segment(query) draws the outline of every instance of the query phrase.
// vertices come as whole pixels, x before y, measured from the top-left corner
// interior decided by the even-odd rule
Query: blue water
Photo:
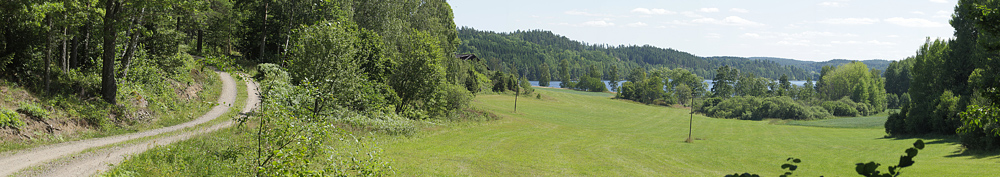
[[[558,85],[562,82],[560,81],[551,81],[548,83],[550,83],[549,87],[561,88]],[[803,86],[806,81],[788,81],[793,85]],[[710,89],[712,86],[712,80],[705,80],[706,85],[705,89]],[[539,86],[539,81],[528,81],[530,82],[532,86]],[[610,84],[609,86],[610,81],[608,80],[603,80],[603,83],[604,81],[606,87],[610,90]],[[623,85],[621,84],[627,81],[619,81],[618,86]]]

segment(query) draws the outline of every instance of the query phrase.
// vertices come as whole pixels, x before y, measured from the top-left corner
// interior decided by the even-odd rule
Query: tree
[[[901,61],[895,61],[891,62],[885,73],[886,82],[885,87],[887,93],[893,94],[900,95],[904,93],[909,89],[911,80],[911,72],[913,60],[912,57],[908,57],[908,58]]]
[[[101,89],[102,97],[107,103],[115,104],[116,100],[117,84],[115,80],[115,70],[114,66],[115,56],[115,48],[117,37],[116,25],[121,15],[124,2],[116,0],[105,0],[105,9],[103,33],[103,46],[104,51],[102,59],[102,65],[101,83],[102,87]]]
[[[784,74],[781,74],[783,75],[779,78],[779,82],[780,86],[778,92],[777,90],[778,96],[784,96],[788,95],[786,94],[791,88],[791,84],[788,79],[788,76]]]
[[[616,92],[618,92],[618,84],[619,80],[618,73],[618,67],[615,65],[611,65],[611,69],[608,75],[609,83],[611,91]]]
[[[559,66],[560,80],[561,81],[560,86],[562,88],[567,88],[571,86],[570,75],[569,63],[567,59],[562,59]]]
[[[691,88],[686,85],[682,84],[674,88],[675,90],[675,95],[678,100],[679,104],[685,104],[692,98],[692,94],[693,92]]]
[[[713,77],[713,87],[711,90],[713,93],[713,97],[727,98],[734,94],[735,90],[733,86],[739,76],[739,71],[728,66],[722,66],[717,69],[716,74],[714,79]]]
[[[389,83],[400,98],[400,102],[395,111],[402,112],[412,108],[416,109],[420,109],[420,103],[426,102],[433,98],[433,93],[443,81],[444,71],[440,64],[444,57],[438,46],[437,40],[430,35],[421,31],[411,30],[403,42],[404,47],[400,52],[399,64],[392,76]]]
[[[547,87],[550,83],[550,77],[551,79],[550,71],[549,67],[547,63],[542,63],[542,64],[539,68],[539,72],[538,70],[539,75],[538,79],[539,83],[539,86]]]

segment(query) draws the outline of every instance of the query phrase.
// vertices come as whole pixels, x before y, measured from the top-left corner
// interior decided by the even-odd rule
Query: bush
[[[858,112],[855,107],[847,103],[839,101],[826,101],[821,104],[821,106],[827,110],[832,114],[836,116],[842,116],[853,117],[858,115]]]
[[[799,120],[822,119],[832,116],[826,110],[820,107],[806,107],[796,102],[790,97],[785,96],[779,97],[770,97],[764,98],[748,96],[739,96],[723,100],[718,98],[712,98],[705,101],[702,105],[707,115],[714,117],[725,118],[732,118],[746,120],[761,120],[767,118],[790,119]]]
[[[32,116],[40,119],[44,119],[48,118],[48,116],[49,112],[33,103],[26,102],[22,102],[19,107],[18,110],[30,116]]]
[[[598,78],[595,78],[587,76],[583,76],[578,83],[574,84],[572,88],[576,90],[586,91],[593,92],[602,92],[607,91],[605,84]]]
[[[24,125],[24,124],[19,118],[19,114],[14,111],[6,109],[0,108],[0,127],[19,127]]]
[[[905,113],[901,113],[898,112],[894,113],[890,113],[884,126],[885,126],[885,130],[887,134],[892,135],[897,135],[906,134],[907,127],[905,122],[904,119],[905,115],[902,115]]]

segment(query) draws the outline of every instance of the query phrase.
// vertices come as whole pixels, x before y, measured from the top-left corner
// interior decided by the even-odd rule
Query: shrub
[[[578,83],[577,83],[573,85],[573,89],[584,91],[597,92],[602,92],[607,91],[606,87],[602,81],[598,78],[589,77],[587,76],[583,76]]]
[[[43,119],[48,118],[48,116],[49,112],[33,103],[26,102],[22,102],[19,107],[18,110],[30,116],[37,117],[35,118]]]
[[[856,109],[845,103],[836,101],[826,101],[821,104],[822,107],[826,109],[832,114],[836,116],[847,116],[851,117],[859,115],[858,114]]]
[[[24,125],[24,124],[19,118],[19,114],[14,111],[6,109],[0,108],[0,127],[19,127]]]
[[[702,110],[709,116],[723,118],[733,118],[745,120],[761,120],[767,118],[790,119],[800,120],[819,119],[827,118],[831,116],[826,110],[820,107],[807,107],[799,104],[790,97],[785,96],[779,97],[770,97],[764,98],[749,96],[738,96],[727,99],[715,98],[711,98],[705,101],[702,105]]]

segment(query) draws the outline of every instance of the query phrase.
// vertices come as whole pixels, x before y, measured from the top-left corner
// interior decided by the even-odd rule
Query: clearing
[[[929,144],[915,159],[915,165],[902,171],[907,176],[993,176],[1000,173],[1000,154],[964,152],[954,136],[931,136],[907,138],[885,138],[884,129],[868,127],[878,118],[867,118],[855,128],[837,128],[772,124],[767,121],[751,121],[710,118],[698,115],[694,116],[694,143],[685,143],[688,133],[689,109],[645,105],[621,100],[610,99],[610,94],[578,92],[558,89],[536,88],[544,99],[535,99],[534,95],[518,98],[518,113],[512,113],[514,97],[507,95],[480,95],[472,102],[474,107],[494,112],[504,118],[496,121],[436,127],[412,137],[385,136],[379,146],[385,148],[383,156],[393,159],[393,167],[399,175],[408,176],[721,176],[728,174],[748,172],[768,176],[775,176],[784,172],[780,167],[788,157],[801,158],[802,162],[795,174],[802,176],[859,176],[854,172],[855,163],[875,161],[884,165],[879,170],[895,164],[916,139],[922,139]],[[842,118],[827,120],[853,122],[858,119]]]

